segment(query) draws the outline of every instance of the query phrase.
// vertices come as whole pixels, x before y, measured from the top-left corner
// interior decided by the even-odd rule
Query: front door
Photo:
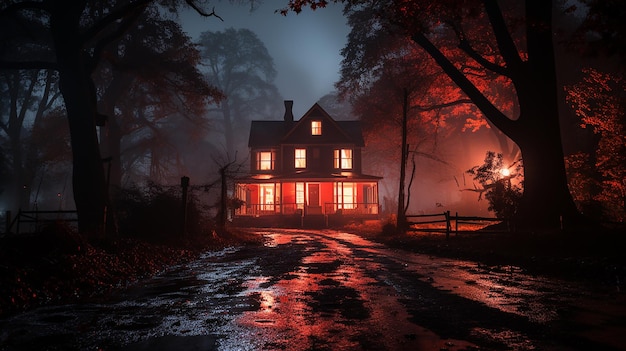
[[[321,209],[319,195],[319,184],[313,184],[309,183],[308,186],[308,209],[307,213],[312,214],[322,214]]]

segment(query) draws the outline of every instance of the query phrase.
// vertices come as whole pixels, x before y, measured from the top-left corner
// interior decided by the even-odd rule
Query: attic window
[[[321,135],[322,133],[322,122],[320,121],[312,121],[311,124],[311,135]]]

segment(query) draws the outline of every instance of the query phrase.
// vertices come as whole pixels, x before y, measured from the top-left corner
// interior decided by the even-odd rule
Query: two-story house
[[[362,150],[364,143],[361,130],[360,121],[336,121],[318,104],[313,105],[300,120],[295,122],[292,111],[293,101],[285,101],[285,112],[283,120],[273,121],[252,121],[249,139],[250,157],[250,176],[236,180],[234,196],[245,203],[235,211],[235,217],[273,217],[278,220],[288,217],[307,217],[325,218],[327,222],[330,217],[348,217],[371,218],[379,215],[378,190],[378,182],[381,177],[362,174]]]

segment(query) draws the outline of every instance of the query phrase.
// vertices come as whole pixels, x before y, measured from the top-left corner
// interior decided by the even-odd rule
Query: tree
[[[245,29],[234,29],[230,28],[222,32],[205,32],[200,35],[199,44],[201,52],[201,62],[206,68],[205,74],[207,82],[221,90],[225,96],[214,111],[221,115],[226,152],[231,155],[235,154],[237,144],[236,131],[245,130],[248,120],[257,115],[265,118],[270,110],[269,115],[277,110],[281,99],[273,82],[276,76],[273,60],[265,46],[252,31]]]
[[[568,165],[573,174],[574,182],[573,192],[581,201],[583,205],[595,201],[603,205],[604,215],[599,215],[605,219],[616,221],[623,221],[626,217],[626,116],[623,109],[626,104],[626,81],[622,75],[618,73],[609,74],[593,69],[585,69],[583,79],[574,85],[566,87],[567,100],[580,118],[580,127],[589,128],[597,138],[597,146],[594,152],[588,153],[582,152],[568,157]],[[591,208],[585,207],[582,211],[587,212]]]
[[[43,166],[43,162],[52,160],[51,158],[41,159],[42,144],[50,140],[45,138],[39,139],[34,137],[43,125],[43,120],[59,96],[54,73],[50,70],[7,71],[0,73],[0,86],[3,92],[2,96],[6,98],[0,111],[0,130],[7,136],[10,164],[6,169],[11,171],[10,189],[7,195],[9,208],[14,209],[28,209],[33,181],[38,172]]]
[[[206,122],[204,118],[206,103],[219,100],[223,95],[215,88],[207,85],[197,67],[199,60],[199,53],[195,46],[177,23],[162,18],[158,11],[151,10],[145,12],[128,32],[118,40],[112,43],[105,49],[104,58],[96,73],[96,83],[100,97],[99,101],[100,109],[107,117],[107,124],[99,130],[103,155],[110,158],[111,169],[109,183],[115,187],[121,186],[122,181],[124,149],[135,149],[135,154],[149,151],[139,144],[146,138],[132,138],[144,129],[153,130],[148,134],[153,142],[148,144],[159,153],[155,136],[165,141],[184,128],[170,128],[169,124],[177,120],[183,124],[187,121],[194,125],[196,131],[189,140],[201,137],[199,131],[207,130]],[[123,148],[122,140],[127,139]],[[176,179],[182,174],[177,172]],[[146,113],[139,113],[140,108]]]
[[[38,2],[22,0],[4,1],[0,9],[0,16],[3,20],[2,40],[4,44],[0,52],[0,69],[53,69],[59,73],[59,87],[65,103],[71,139],[73,166],[72,182],[75,203],[78,214],[78,228],[84,234],[100,234],[104,224],[104,213],[107,200],[103,167],[95,126],[104,123],[104,116],[98,113],[96,91],[91,75],[101,58],[104,47],[128,30],[143,11],[156,1],[152,0],[120,0],[101,8],[99,1],[78,0],[66,1],[45,0]],[[181,4],[176,1],[161,1],[159,5],[166,6],[168,10],[175,11]],[[209,16],[216,14],[203,12],[192,0],[187,0],[185,4],[194,8],[202,15]]]
[[[504,164],[503,155],[492,151],[487,151],[483,165],[473,167],[466,172],[474,176],[473,179],[479,182],[482,188],[466,189],[479,192],[479,201],[484,196],[489,203],[488,211],[493,211],[498,218],[502,218],[509,219],[514,217],[518,208],[522,193],[522,187],[521,183],[513,183],[514,178],[521,176],[521,164],[516,162],[508,166]]]
[[[555,5],[553,1],[499,2],[495,0],[471,1],[446,1],[395,2],[389,1],[351,1],[346,4],[349,9],[370,6],[376,15],[375,25],[367,28],[388,30],[410,39],[423,49],[478,108],[493,125],[505,134],[519,146],[524,162],[525,187],[517,217],[519,224],[532,230],[541,229],[558,229],[562,225],[573,228],[580,224],[581,218],[568,189],[560,129],[558,88],[554,53],[552,13]],[[510,81],[515,90],[519,111],[517,115],[506,115],[480,87],[472,73],[478,68]],[[304,6],[323,6],[327,1],[291,0],[288,7],[297,12]],[[449,51],[464,57],[462,61],[455,61],[456,55],[450,55]],[[467,67],[462,64],[472,61],[474,65]],[[448,39],[452,36],[457,39],[453,42]]]

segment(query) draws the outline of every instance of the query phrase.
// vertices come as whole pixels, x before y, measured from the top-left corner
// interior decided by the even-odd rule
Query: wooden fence
[[[451,216],[450,210],[445,212],[432,214],[412,215],[406,215],[406,216],[410,231],[446,233],[447,239],[452,232],[456,234],[460,233],[470,233],[476,230],[459,230],[459,225],[481,225],[487,223],[503,222],[507,223],[507,232],[509,229],[508,220],[500,218],[496,218],[473,216],[459,216],[458,212]]]
[[[78,222],[77,211],[73,210],[45,211],[27,211],[19,210],[15,218],[12,218],[11,211],[6,211],[5,220],[5,234],[12,233],[15,227],[15,234],[19,234],[21,227],[26,224],[31,226],[30,230],[39,230],[42,225],[58,222]]]

